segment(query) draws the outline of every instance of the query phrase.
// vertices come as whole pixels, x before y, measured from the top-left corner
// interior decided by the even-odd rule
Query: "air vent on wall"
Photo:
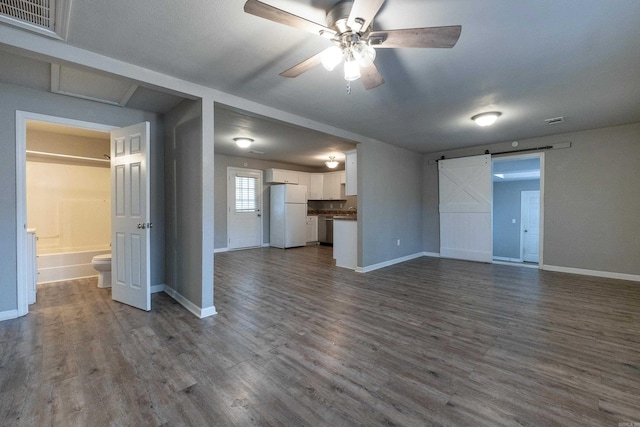
[[[564,123],[564,117],[560,116],[561,117],[558,117],[546,119],[545,120],[546,123],[551,125],[554,124]]]
[[[71,0],[0,0],[0,21],[17,27],[51,37],[66,40]]]

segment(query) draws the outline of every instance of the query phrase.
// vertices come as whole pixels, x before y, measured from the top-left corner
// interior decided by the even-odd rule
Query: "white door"
[[[492,262],[492,226],[491,213],[492,201],[491,156],[487,155],[478,156],[438,161],[439,173],[440,252],[441,257],[487,262]]]
[[[539,262],[539,239],[540,217],[540,191],[521,191],[521,227],[522,257],[523,261],[536,263]]]
[[[262,246],[263,235],[262,226],[262,171],[246,169],[228,168],[228,249],[240,249],[258,247]]]
[[[149,235],[152,225],[150,216],[149,167],[149,145],[150,125],[148,121],[111,132],[112,230],[111,236],[112,250],[112,299],[147,311],[151,309],[150,288],[150,252]]]

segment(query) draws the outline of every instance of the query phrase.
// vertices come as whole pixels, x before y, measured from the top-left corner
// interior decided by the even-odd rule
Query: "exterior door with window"
[[[263,237],[262,220],[262,171],[236,168],[228,168],[228,237],[227,248],[231,250],[258,247],[262,246]]]

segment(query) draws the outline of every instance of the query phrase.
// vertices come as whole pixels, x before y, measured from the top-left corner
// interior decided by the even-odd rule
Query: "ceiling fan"
[[[326,15],[326,26],[311,21],[256,0],[249,0],[245,3],[244,12],[325,37],[332,41],[334,45],[279,74],[283,76],[293,78],[322,63],[326,69],[331,70],[344,61],[344,80],[351,81],[361,78],[367,90],[377,87],[385,82],[378,70],[373,62],[376,55],[375,49],[382,48],[452,48],[460,38],[461,26],[452,26],[373,31],[373,20],[385,0],[342,0],[331,8]]]

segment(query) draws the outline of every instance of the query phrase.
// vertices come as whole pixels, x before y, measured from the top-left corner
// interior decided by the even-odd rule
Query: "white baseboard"
[[[19,310],[15,309],[13,310],[9,310],[0,312],[0,321],[8,320],[17,318],[18,316],[18,311]]]
[[[176,291],[168,286],[165,285],[163,291],[179,303],[185,308],[197,317],[201,319],[213,315],[218,314],[214,306],[203,308],[199,307],[193,303]]]
[[[355,271],[360,273],[364,273],[372,271],[407,261],[423,256],[424,253],[420,252],[402,257],[379,263],[364,267],[356,267]]]
[[[427,257],[431,257],[440,258],[440,253],[432,252],[423,252],[422,255]]]
[[[625,280],[632,281],[636,281],[640,282],[640,275],[637,275],[621,273],[603,271],[575,268],[558,266],[548,265],[543,265],[542,268],[544,270],[567,273],[608,278]]]
[[[150,293],[156,293],[164,291],[165,287],[165,285],[163,284],[158,284],[156,285],[152,285],[150,288]]]
[[[262,247],[270,247],[270,243],[264,243],[263,242]]]
[[[229,251],[228,248],[224,247],[226,248],[220,248],[214,249],[214,254],[216,253],[227,252]]]

